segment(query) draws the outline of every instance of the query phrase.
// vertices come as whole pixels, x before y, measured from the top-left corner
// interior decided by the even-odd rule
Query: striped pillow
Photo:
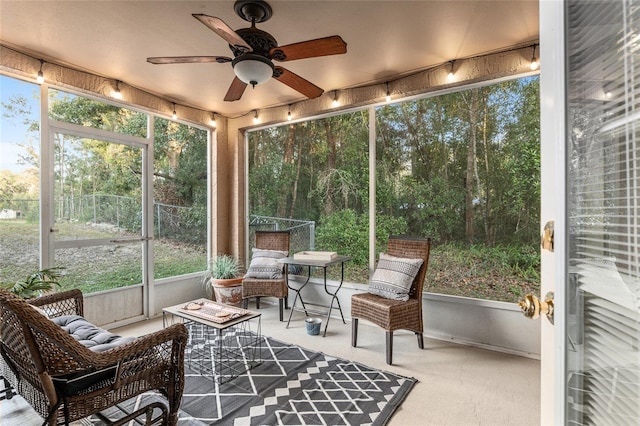
[[[369,284],[369,293],[390,299],[405,301],[409,300],[409,293],[412,284],[423,262],[423,259],[401,258],[388,255],[384,253],[380,253],[380,258]]]
[[[267,279],[281,279],[284,265],[278,262],[278,259],[287,257],[288,251],[268,250],[252,248],[252,260],[245,276],[245,278]]]

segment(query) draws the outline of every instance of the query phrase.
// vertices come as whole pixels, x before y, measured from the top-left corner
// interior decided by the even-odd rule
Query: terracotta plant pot
[[[218,303],[239,307],[242,302],[242,284],[243,278],[239,276],[238,278],[226,279],[212,279],[211,281],[215,298]]]

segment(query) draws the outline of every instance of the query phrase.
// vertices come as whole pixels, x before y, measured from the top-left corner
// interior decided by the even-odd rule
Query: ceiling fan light
[[[270,60],[259,55],[251,54],[245,54],[235,58],[232,62],[233,67],[236,75],[241,81],[254,87],[267,81],[273,76],[274,67]]]

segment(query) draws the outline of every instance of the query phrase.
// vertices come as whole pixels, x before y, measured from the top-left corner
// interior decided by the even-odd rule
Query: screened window
[[[26,276],[39,268],[39,204],[40,200],[39,181],[39,86],[0,75],[0,108],[1,112],[0,139],[0,282],[14,282],[24,280]]]
[[[51,160],[53,220],[52,231],[55,249],[51,266],[65,267],[62,288],[78,288],[87,293],[143,283],[145,234],[143,229],[144,181],[143,165],[147,146],[148,114],[62,91],[49,89],[49,117],[52,130]],[[153,208],[150,217],[154,225],[154,278],[165,278],[206,269],[207,218],[207,153],[208,131],[159,118],[155,120],[155,144],[153,166]],[[40,147],[39,86],[0,75],[2,102],[2,126],[0,180],[0,281],[16,282],[40,268]],[[104,141],[98,136],[86,137],[90,132],[74,133],[73,126],[59,125],[65,123],[108,132],[94,132],[106,136]]]
[[[257,131],[249,133],[249,189],[250,239],[256,229],[291,229],[291,253],[306,250],[334,251],[351,256],[353,260],[345,265],[345,280],[364,283],[368,278],[368,112],[362,111]]]
[[[471,297],[515,302],[527,292],[536,292],[539,285],[539,244],[538,240],[540,187],[539,77],[527,77],[463,91],[385,106],[376,110],[376,222],[378,235],[387,235],[393,230],[401,230],[410,235],[431,236],[433,245],[425,291]],[[381,250],[383,241],[378,239],[376,246]]]
[[[155,121],[154,162],[153,188],[154,192],[154,209],[153,213],[155,242],[154,249],[155,278],[162,278],[205,270],[207,266],[206,256],[207,228],[207,131],[158,117]]]
[[[539,291],[539,238],[540,174],[539,89],[537,77],[528,77],[444,95],[397,103],[376,108],[375,209],[375,255],[383,251],[389,235],[405,234],[432,238],[433,242],[426,291],[464,296],[515,302],[526,293]],[[289,219],[312,222],[316,230],[300,245],[292,244],[292,252],[309,249],[335,251],[352,256],[347,280],[364,284],[369,280],[369,224],[372,213],[369,209],[369,137],[368,110],[249,133],[249,195],[250,231],[259,227],[300,228]]]
[[[84,97],[54,89],[49,89],[50,98],[49,107],[49,118],[55,120],[133,136],[147,137],[147,115],[133,110]]]

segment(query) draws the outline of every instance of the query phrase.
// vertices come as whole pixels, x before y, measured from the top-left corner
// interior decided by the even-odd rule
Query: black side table
[[[289,265],[299,265],[308,267],[308,272],[306,280],[299,288],[295,288],[290,285],[287,274],[286,281],[287,287],[293,291],[295,295],[286,327],[288,328],[292,317],[293,310],[304,311],[308,317],[309,312],[320,314],[324,314],[324,312],[311,310],[307,309],[307,305],[327,308],[326,319],[323,336],[325,337],[331,314],[334,307],[334,303],[337,304],[343,323],[346,324],[339,300],[337,295],[344,282],[344,262],[351,260],[351,256],[340,256],[340,255],[330,260],[308,260],[294,259],[294,257],[289,257],[277,260],[281,263]],[[301,290],[309,283],[311,276],[311,268],[323,268],[324,290],[327,295],[331,296],[331,301],[329,305],[317,303],[306,302],[302,299]],[[327,267],[339,264],[341,267],[341,277],[340,282],[337,288],[334,292],[329,291],[327,284]],[[299,299],[302,307],[297,309],[296,305]]]

